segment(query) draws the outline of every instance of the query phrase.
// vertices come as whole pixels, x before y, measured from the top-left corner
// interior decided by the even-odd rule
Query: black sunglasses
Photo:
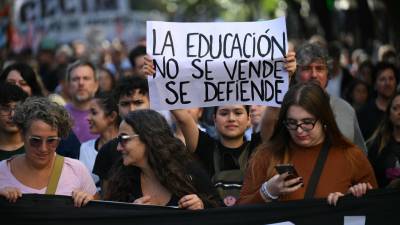
[[[139,135],[137,134],[127,135],[129,134],[122,134],[117,137],[117,141],[120,145],[121,144],[122,147],[125,147],[128,141],[132,139],[132,138],[139,137]]]

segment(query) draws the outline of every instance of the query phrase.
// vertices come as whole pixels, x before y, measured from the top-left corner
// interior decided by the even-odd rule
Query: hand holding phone
[[[295,168],[292,164],[279,164],[275,166],[275,168],[279,174],[283,174],[287,172],[288,172],[289,176],[285,179],[288,180],[293,179],[299,177],[299,176]]]

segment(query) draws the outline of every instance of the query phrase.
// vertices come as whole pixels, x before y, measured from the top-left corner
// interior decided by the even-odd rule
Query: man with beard
[[[89,112],[90,102],[94,96],[98,88],[98,78],[95,71],[96,71],[95,67],[91,62],[79,60],[71,64],[70,64],[67,70],[67,80],[69,89],[72,99],[71,103],[68,103],[65,107],[70,114],[74,122],[73,131],[78,138],[81,143],[91,139],[97,138],[97,136],[90,133],[89,130],[89,124],[86,118]]]
[[[9,158],[14,155],[24,153],[24,143],[22,138],[20,129],[12,122],[12,117],[17,104],[27,98],[27,94],[23,90],[17,86],[9,83],[0,83],[0,90],[2,90],[0,93],[0,160]]]

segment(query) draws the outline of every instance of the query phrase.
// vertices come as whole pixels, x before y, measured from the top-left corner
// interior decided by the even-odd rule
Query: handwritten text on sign
[[[170,109],[213,106],[231,104],[255,104],[279,106],[288,88],[288,77],[287,72],[284,68],[284,56],[287,51],[287,40],[285,19],[283,17],[274,20],[258,22],[214,23],[191,23],[147,22],[147,52],[154,60],[156,74],[149,78],[151,108],[156,109]]]

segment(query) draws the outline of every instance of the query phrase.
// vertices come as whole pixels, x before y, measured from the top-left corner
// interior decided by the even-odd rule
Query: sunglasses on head
[[[120,145],[121,144],[122,147],[125,147],[128,141],[132,139],[132,138],[139,137],[139,135],[137,134],[127,135],[129,134],[121,134],[117,137],[117,141]]]
[[[46,139],[41,138],[41,137],[34,136],[30,136],[28,137],[29,145],[36,148],[37,148],[42,146],[43,142],[45,142],[47,147],[53,148],[57,148],[58,145],[61,139],[58,137],[49,137]]]

